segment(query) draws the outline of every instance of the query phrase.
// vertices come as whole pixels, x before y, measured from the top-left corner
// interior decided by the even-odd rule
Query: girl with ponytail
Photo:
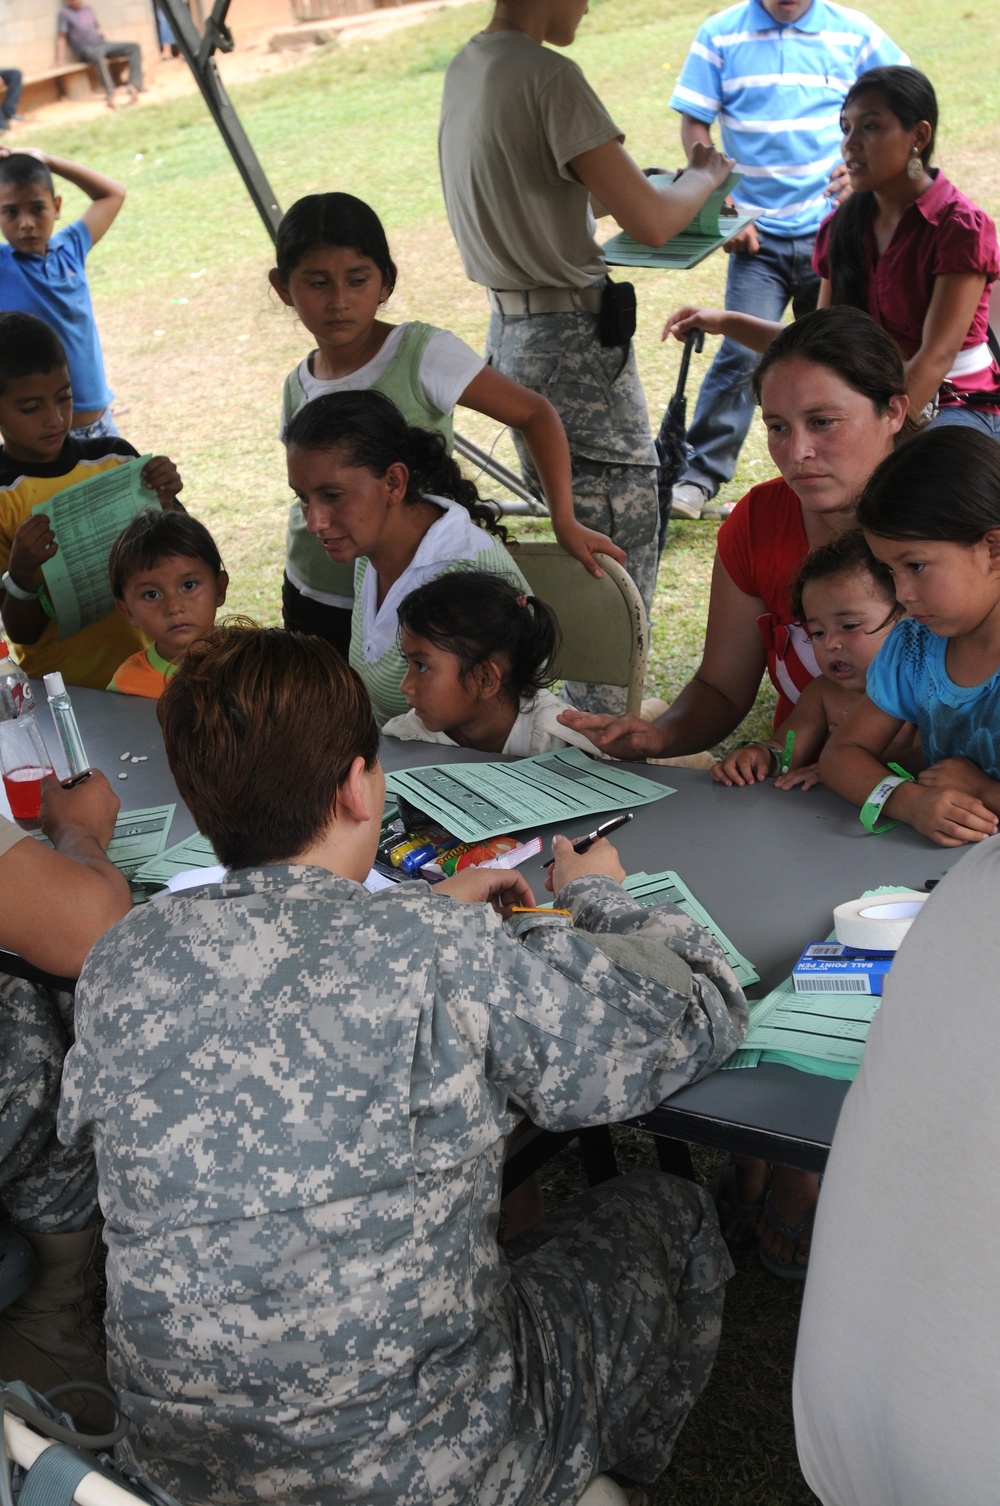
[[[571,743],[594,750],[588,738],[559,724],[556,718],[565,705],[549,689],[560,634],[553,612],[543,600],[524,593],[503,578],[474,569],[456,569],[414,590],[399,606],[400,644],[407,666],[401,689],[411,709],[386,723],[383,732],[401,739],[439,743],[519,756],[548,752]]]
[[[319,396],[297,411],[285,430],[289,481],[309,531],[333,563],[354,563],[354,594],[348,659],[367,687],[379,725],[408,709],[400,687],[407,665],[398,642],[398,608],[410,591],[437,576],[467,566],[511,580],[520,595],[529,588],[505,546],[506,531],[498,521],[498,509],[479,499],[475,486],[461,475],[440,434],[410,426],[388,397],[373,389]]]

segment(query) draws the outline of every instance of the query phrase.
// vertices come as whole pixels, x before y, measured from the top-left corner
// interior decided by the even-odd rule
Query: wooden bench
[[[90,100],[95,93],[102,93],[96,68],[91,64],[73,60],[24,79],[20,108],[25,113],[35,107],[55,102],[62,98],[73,100]],[[113,75],[117,75],[117,63],[126,67],[124,59],[108,59]]]

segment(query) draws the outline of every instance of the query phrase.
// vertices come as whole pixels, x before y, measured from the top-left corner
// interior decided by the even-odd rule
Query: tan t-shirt
[[[0,858],[20,840],[31,835],[0,814]]]
[[[514,30],[474,36],[451,62],[445,78],[439,136],[439,158],[447,213],[469,279],[491,288],[584,287],[605,277],[605,262],[595,237],[588,192],[568,164],[582,153],[623,136],[574,62]]]

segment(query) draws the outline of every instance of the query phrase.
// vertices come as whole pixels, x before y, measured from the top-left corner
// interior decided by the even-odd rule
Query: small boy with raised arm
[[[118,609],[132,625],[153,640],[145,650],[139,650],[121,664],[107,687],[109,691],[157,699],[190,643],[212,630],[218,610],[225,602],[229,578],[208,528],[186,513],[150,509],[133,517],[112,545],[108,565],[111,588]]]
[[[867,669],[900,613],[891,573],[874,557],[860,528],[818,547],[807,556],[792,589],[793,611],[810,636],[820,672],[802,692],[791,714],[776,731],[774,740],[747,743],[713,765],[710,777],[730,787],[759,783],[774,773],[777,788],[788,789],[800,785],[804,791],[819,783],[818,757],[831,732],[853,711],[865,695]],[[888,756],[913,761],[915,732],[911,724],[905,724]],[[786,769],[784,757],[790,735],[794,734]]]
[[[0,312],[0,595],[0,616],[13,656],[29,676],[38,677],[58,669],[67,683],[103,689],[125,657],[146,646],[147,639],[117,610],[61,639],[43,588],[41,566],[54,557],[58,548],[46,513],[32,514],[32,508],[67,488],[138,456],[133,447],[117,436],[79,441],[70,435],[73,396],[65,353],[57,335],[41,320],[20,312]],[[142,472],[143,483],[157,494],[162,508],[172,508],[183,484],[174,464],[165,456],[151,458]],[[105,564],[98,566],[103,581]]]
[[[109,406],[113,395],[108,387],[85,267],[87,255],[108,230],[125,202],[124,185],[76,162],[52,156],[37,149],[10,150],[0,146],[0,230],[7,244],[0,244],[0,309],[24,312],[44,320],[59,336],[66,352],[73,391],[72,433],[76,439],[92,439],[118,434]],[[53,172],[83,191],[92,201],[79,220],[52,234],[61,209],[61,197],[54,192]]]

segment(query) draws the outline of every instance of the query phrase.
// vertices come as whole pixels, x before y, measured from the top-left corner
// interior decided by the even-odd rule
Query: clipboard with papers
[[[735,215],[723,212],[724,200],[742,179],[742,174],[730,173],[725,181],[711,194],[688,227],[658,248],[651,248],[635,240],[624,231],[620,231],[605,242],[602,248],[607,265],[680,270],[689,269],[702,261],[757,219],[761,211]],[[653,174],[649,180],[654,187],[664,188],[674,181],[673,174]]]

